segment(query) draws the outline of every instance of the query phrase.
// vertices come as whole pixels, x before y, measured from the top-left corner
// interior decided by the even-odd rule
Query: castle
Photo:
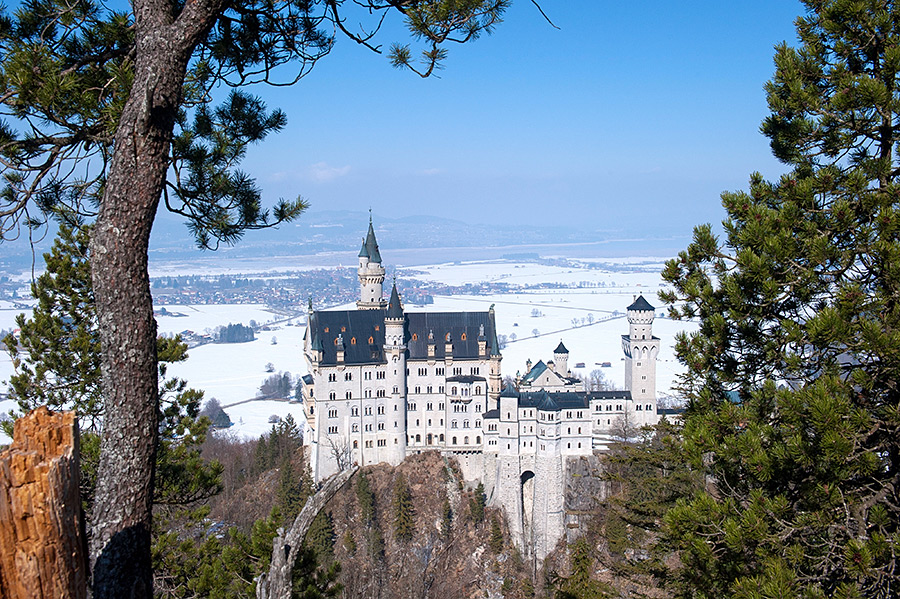
[[[354,463],[362,466],[385,462],[396,466],[409,454],[435,449],[457,460],[467,482],[483,481],[489,503],[505,509],[514,542],[527,553],[543,559],[565,532],[564,490],[569,460],[607,449],[613,441],[633,435],[640,426],[657,423],[656,364],[660,340],[652,335],[654,309],[641,295],[627,309],[629,332],[621,337],[626,364],[625,391],[588,391],[568,370],[568,352],[561,341],[550,363],[537,362],[518,382],[518,388],[501,389],[501,359],[493,306],[486,312],[405,312],[394,283],[388,302],[383,299],[385,272],[371,219],[359,254],[358,273],[361,293],[355,310],[315,311],[310,303],[304,353],[308,374],[302,378],[302,397],[313,478],[319,481]]]

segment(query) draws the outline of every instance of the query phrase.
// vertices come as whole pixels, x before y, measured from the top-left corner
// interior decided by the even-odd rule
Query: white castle
[[[621,336],[627,371],[624,391],[589,391],[568,371],[568,352],[561,341],[550,363],[537,362],[518,382],[519,388],[501,389],[501,359],[493,308],[486,312],[405,312],[395,284],[387,302],[383,299],[384,268],[371,220],[359,256],[360,297],[355,310],[314,311],[311,302],[303,352],[309,374],[302,378],[303,409],[307,425],[305,441],[310,447],[312,475],[317,482],[350,465],[399,464],[408,455],[434,449],[457,460],[467,482],[483,482],[489,503],[505,509],[513,539],[522,550],[542,560],[565,532],[564,491],[568,460],[608,449],[610,443],[659,420],[656,398],[656,362],[660,341],[651,334],[655,310],[641,295],[628,308],[629,334]]]

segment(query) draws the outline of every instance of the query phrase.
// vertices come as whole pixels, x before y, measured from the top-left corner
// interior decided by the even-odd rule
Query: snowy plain
[[[407,311],[485,311],[494,304],[498,333],[509,338],[503,353],[502,372],[505,377],[525,372],[527,359],[551,361],[554,349],[561,340],[570,352],[568,365],[574,374],[585,376],[599,369],[610,383],[621,389],[624,385],[624,363],[620,337],[629,331],[625,311],[639,293],[658,309],[653,333],[662,340],[657,369],[657,394],[664,399],[675,398],[672,387],[682,369],[674,357],[673,346],[677,332],[697,330],[696,323],[669,320],[656,294],[663,286],[660,274],[662,258],[597,259],[566,267],[502,260],[442,264],[398,269],[398,279],[418,279],[456,285],[488,281],[508,283],[518,291],[488,295],[435,296],[432,306],[404,305]],[[206,398],[217,398],[235,425],[229,430],[238,436],[257,437],[270,429],[269,416],[292,414],[299,424],[303,421],[301,406],[296,403],[254,400],[264,379],[270,375],[265,366],[271,362],[275,372],[290,372],[295,378],[307,373],[301,350],[305,327],[296,320],[269,325],[273,330],[258,332],[256,341],[234,344],[208,344],[190,348],[187,361],[169,366],[169,375],[184,378],[191,387],[204,390]],[[164,305],[169,314],[157,317],[160,334],[175,334],[189,329],[198,333],[229,323],[270,323],[284,319],[261,304],[232,305]],[[6,381],[12,370],[8,355],[0,352],[0,393],[6,392]],[[0,329],[9,327],[6,310],[0,305]],[[11,408],[11,402],[0,402],[2,413]],[[533,288],[542,284],[561,288]],[[338,309],[353,309],[353,304]]]

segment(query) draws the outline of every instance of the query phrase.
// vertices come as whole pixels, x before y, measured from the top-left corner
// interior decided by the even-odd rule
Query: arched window
[[[452,445],[457,445],[457,437],[454,436],[452,439]]]
[[[481,386],[476,386],[475,389],[475,395],[480,395],[481,392],[480,387]]]
[[[480,436],[476,436],[476,445],[480,445],[481,443],[481,438]]]
[[[368,340],[368,342],[370,345],[374,344],[374,339],[371,335]]]
[[[353,442],[353,447],[354,449],[358,449],[358,442],[359,441],[355,440]]]
[[[421,442],[421,435],[419,434],[417,434],[415,438],[417,444]]]
[[[443,443],[445,439],[443,434],[440,434],[439,437],[439,442]]]
[[[413,341],[417,341],[418,340],[417,333],[413,333],[412,335],[412,339]]]
[[[351,345],[355,345],[356,343],[356,339],[355,337],[351,337]]]
[[[462,341],[466,341],[467,337],[467,334],[464,332],[463,332],[460,337]]]
[[[466,436],[464,438],[464,444],[467,445],[469,444],[469,438],[470,437]]]

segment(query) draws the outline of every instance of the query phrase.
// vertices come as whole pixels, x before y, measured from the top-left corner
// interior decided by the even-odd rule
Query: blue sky
[[[763,86],[773,73],[773,47],[784,40],[795,44],[793,21],[804,9],[797,1],[713,2],[608,2],[589,0],[542,0],[541,5],[559,29],[552,28],[528,0],[516,0],[496,32],[464,46],[451,46],[445,69],[429,80],[389,66],[387,59],[339,37],[335,50],[293,88],[255,88],[271,107],[279,106],[288,113],[288,128],[251,151],[243,167],[255,176],[269,198],[305,196],[316,210],[373,210],[384,215],[426,214],[476,222],[573,225],[605,231],[612,237],[687,235],[694,224],[722,220],[719,193],[745,187],[753,170],[774,178],[783,171],[757,128],[767,113]],[[379,40],[386,46],[403,36],[398,23],[392,23]]]

